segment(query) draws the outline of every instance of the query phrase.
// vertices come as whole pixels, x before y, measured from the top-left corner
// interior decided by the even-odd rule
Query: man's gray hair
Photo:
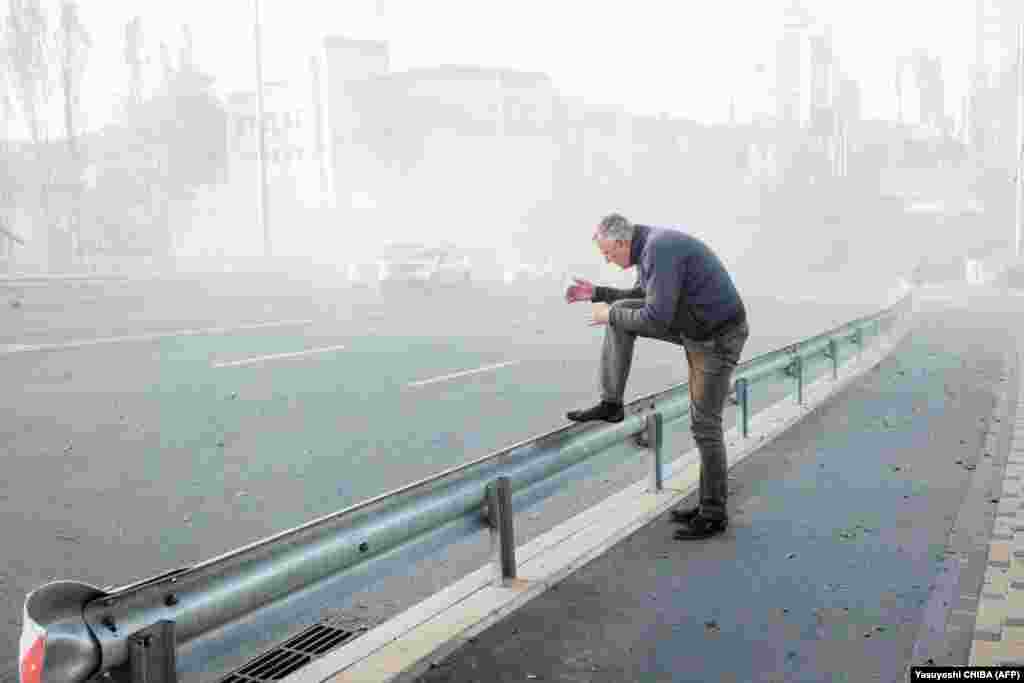
[[[631,241],[634,233],[634,226],[630,221],[620,214],[616,213],[612,213],[602,218],[597,228],[595,235],[595,239],[611,240],[620,240]]]

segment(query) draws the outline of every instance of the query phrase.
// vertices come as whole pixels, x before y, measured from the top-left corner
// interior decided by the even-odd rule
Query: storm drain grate
[[[346,629],[340,628],[328,622],[315,624],[304,631],[259,656],[239,669],[221,679],[219,683],[259,683],[279,680],[300,669],[335,648],[366,632],[367,628]]]

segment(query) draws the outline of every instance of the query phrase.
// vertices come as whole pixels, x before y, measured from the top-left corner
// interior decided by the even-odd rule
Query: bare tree
[[[7,139],[7,128],[13,116],[13,103],[10,96],[11,83],[9,74],[11,70],[6,31],[0,31],[0,144],[5,144]]]
[[[45,137],[44,109],[52,92],[48,54],[48,45],[49,37],[47,16],[39,0],[9,0],[9,11],[5,28],[7,53],[15,90],[21,105],[33,142],[39,144]]]
[[[161,60],[164,76],[164,81],[163,86],[165,89],[170,87],[171,82],[173,81],[175,70],[174,68],[170,50],[165,41],[160,43]]]
[[[125,46],[124,57],[130,73],[129,102],[136,107],[142,100],[142,68],[143,64],[142,51],[142,30],[140,17],[135,17],[125,25]]]
[[[80,21],[77,3],[73,0],[61,0],[60,26],[55,36],[58,53],[58,61],[60,72],[60,84],[63,93],[65,130],[72,158],[77,159],[78,155],[75,134],[74,119],[78,109],[82,78],[84,74],[88,51],[92,44],[87,31]]]
[[[188,24],[183,26],[183,44],[180,50],[180,62],[179,66],[182,70],[187,71],[194,68],[193,59],[193,42],[191,28]]]

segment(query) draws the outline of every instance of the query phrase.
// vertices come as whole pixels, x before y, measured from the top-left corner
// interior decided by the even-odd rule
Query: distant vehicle
[[[531,263],[515,262],[508,265],[505,269],[503,278],[506,284],[542,283],[559,282],[562,278],[562,274],[556,271],[553,260],[549,259],[542,265]]]
[[[1024,264],[1015,263],[1011,264],[994,279],[993,284],[994,286],[1005,289],[1024,290]]]
[[[385,247],[378,258],[371,262],[350,264],[348,268],[348,279],[354,286],[368,286],[382,291],[400,287],[418,287],[430,289],[434,287],[468,285],[472,280],[472,270],[469,256],[461,253],[452,245],[430,246],[419,243],[393,243]]]
[[[349,264],[346,270],[346,276],[349,283],[354,286],[361,287],[376,287],[379,280],[379,265],[374,261],[369,263],[353,263]]]
[[[950,282],[958,282],[964,280],[965,272],[965,259],[961,256],[951,256],[945,257],[929,256],[921,259],[912,271],[911,278],[912,283],[917,285],[940,284]]]

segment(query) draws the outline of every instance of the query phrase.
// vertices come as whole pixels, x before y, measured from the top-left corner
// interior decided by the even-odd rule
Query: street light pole
[[[268,191],[266,153],[266,124],[265,117],[264,84],[262,69],[262,56],[259,0],[253,0],[254,12],[254,31],[256,56],[257,87],[259,146],[260,196],[260,214],[264,244],[264,256],[271,257],[271,246],[268,207]]]
[[[1022,202],[1024,202],[1024,151],[1024,22],[1018,26],[1018,53],[1016,78],[1017,82],[1017,144],[1015,158],[1016,162],[1015,197],[1015,246],[1014,257],[1019,258],[1021,254],[1022,221],[1024,221]]]

